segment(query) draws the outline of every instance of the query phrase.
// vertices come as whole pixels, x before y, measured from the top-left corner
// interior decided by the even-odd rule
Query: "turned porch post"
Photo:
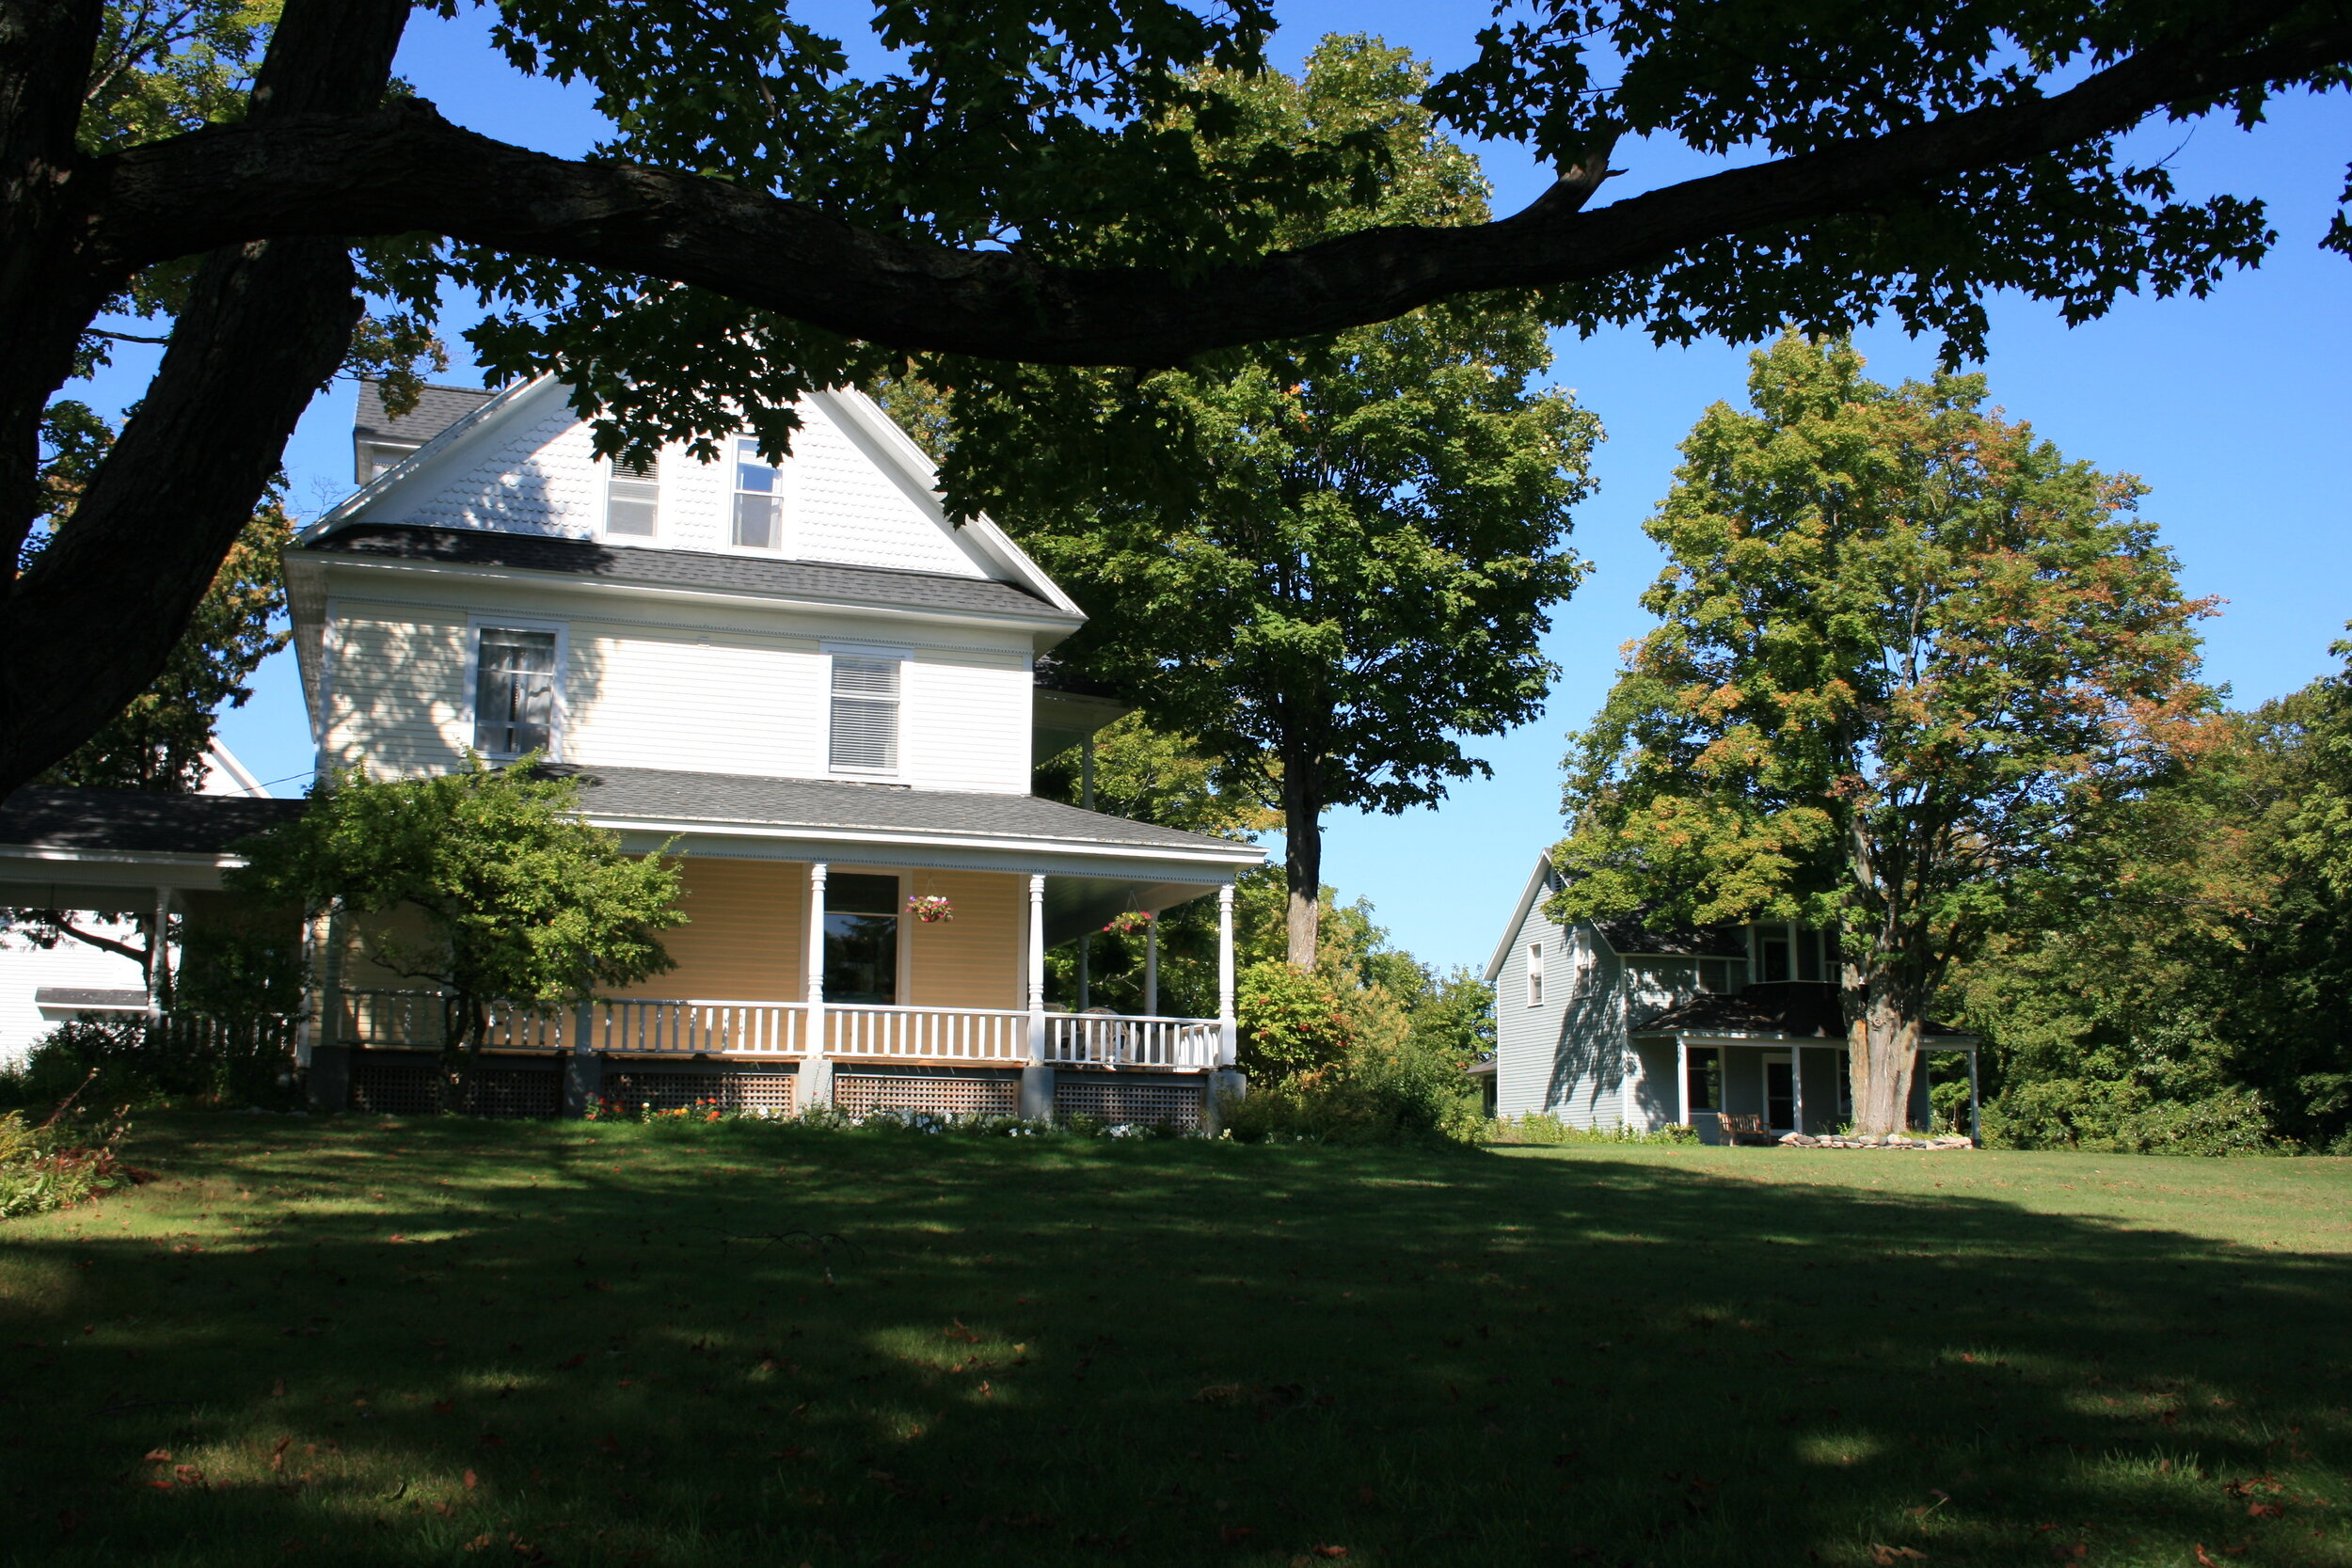
[[[832,1062],[828,1054],[823,977],[825,951],[825,897],[829,863],[812,862],[809,872],[809,895],[804,961],[805,1037],[803,1050],[801,1107],[833,1103]]]
[[[1158,925],[1156,913],[1150,913],[1146,927],[1146,942],[1144,993],[1144,1015],[1156,1017],[1159,1013],[1158,991]]]
[[[1053,1069],[1047,1063],[1047,1029],[1044,989],[1045,972],[1045,876],[1033,873],[1028,879],[1025,942],[1025,1005],[1027,1012],[1028,1059],[1022,1070],[1019,1093],[1020,1115],[1028,1119],[1041,1120],[1051,1118],[1054,1110]]]
[[[1979,1051],[1973,1048],[1968,1052],[1970,1135],[1971,1143],[1981,1147],[1979,1062]]]
[[[1802,1062],[1804,1047],[1800,1044],[1792,1044],[1791,1053],[1792,1085],[1792,1128],[1799,1135],[1805,1132]]]
[[[1678,1125],[1692,1126],[1689,1089],[1689,1049],[1686,1038],[1677,1035],[1677,1120]],[[1718,1074],[1724,1077],[1728,1074]]]
[[[1230,882],[1219,887],[1217,895],[1219,936],[1218,984],[1219,1065],[1230,1068],[1237,1062],[1237,1030],[1235,1015],[1235,993],[1233,888]]]

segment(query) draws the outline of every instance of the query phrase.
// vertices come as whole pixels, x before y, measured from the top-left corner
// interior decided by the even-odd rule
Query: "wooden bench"
[[[1777,1143],[1776,1136],[1764,1126],[1762,1117],[1758,1115],[1718,1112],[1718,1133],[1723,1143],[1735,1146],[1744,1141]]]

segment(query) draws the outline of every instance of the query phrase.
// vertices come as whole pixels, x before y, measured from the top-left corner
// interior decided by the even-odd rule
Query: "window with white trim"
[[[473,749],[487,757],[503,758],[551,749],[554,741],[557,638],[553,631],[483,627],[479,632]]]
[[[1544,1004],[1544,949],[1540,942],[1530,944],[1527,970],[1527,1006],[1539,1008]]]
[[[783,504],[780,470],[762,457],[757,440],[746,437],[736,441],[733,543],[739,547],[772,551],[783,548]]]
[[[657,533],[660,492],[659,458],[649,457],[637,464],[615,458],[611,465],[607,487],[606,532],[612,535],[650,538]]]
[[[832,686],[830,767],[835,771],[893,772],[898,767],[900,659],[836,654],[832,658]]]

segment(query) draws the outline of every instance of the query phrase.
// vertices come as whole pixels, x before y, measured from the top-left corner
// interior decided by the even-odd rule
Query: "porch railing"
[[[1046,1060],[1049,1064],[1150,1067],[1170,1069],[1206,1069],[1216,1064],[1220,1039],[1219,1026],[1215,1022],[1170,1017],[1134,1017],[1087,1013],[1074,1015],[1056,1014],[1047,1016]]]
[[[810,1054],[812,1037],[807,1004],[794,1002],[629,998],[596,1002],[588,1008],[586,1040],[580,1041],[577,1011],[540,1013],[510,1008],[493,1009],[485,1044],[494,1049],[556,1051],[580,1048],[621,1054],[801,1057]],[[830,1004],[825,1006],[824,1052],[832,1057],[1015,1066],[1030,1058],[1029,1014],[1022,1010]],[[1044,1056],[1047,1064],[1200,1070],[1216,1066],[1221,1036],[1216,1022],[1196,1019],[1050,1013],[1045,1016]],[[447,1038],[444,997],[429,990],[342,990],[337,1006],[337,1040],[355,1045],[438,1049]]]
[[[836,1056],[1017,1065],[1028,1059],[1028,1014],[1014,1010],[826,1004],[827,1051]]]

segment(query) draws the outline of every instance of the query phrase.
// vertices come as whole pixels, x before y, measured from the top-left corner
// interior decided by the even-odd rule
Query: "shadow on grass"
[[[1117,1562],[1643,1563],[2140,1562],[2352,1561],[2345,1510],[2347,1260],[2272,1255],[1985,1199],[1732,1180],[1702,1160],[1355,1152],[1188,1144],[1025,1144],[739,1126],[676,1130],[349,1120],[294,1127],[191,1118],[155,1130],[142,1152],[167,1179],[130,1198],[0,1232],[0,1325],[14,1347],[0,1409],[7,1561],[745,1563]]]

